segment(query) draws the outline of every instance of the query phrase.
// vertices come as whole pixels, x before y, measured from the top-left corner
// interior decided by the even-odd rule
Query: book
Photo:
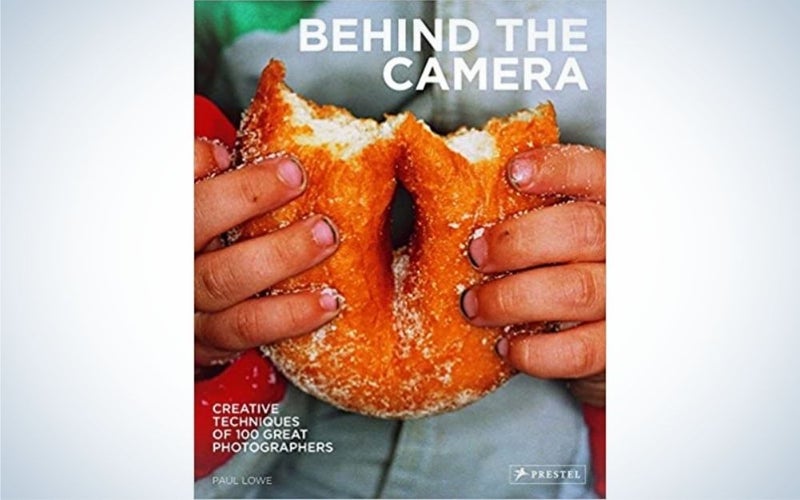
[[[256,90],[262,70],[272,58],[286,65],[286,81],[297,94],[316,103],[341,107],[358,117],[384,122],[386,116],[410,112],[438,134],[449,134],[463,127],[481,128],[488,120],[548,102],[556,109],[561,143],[578,144],[601,150],[605,147],[605,2],[571,0],[564,2],[393,2],[339,1],[317,2],[196,2],[195,7],[195,93],[203,97],[198,105],[196,135],[225,142],[236,162],[235,131]],[[342,410],[296,388],[255,348],[226,364],[211,369],[196,382],[196,497],[331,498],[393,497],[398,498],[505,498],[550,497],[571,498],[604,495],[604,410],[588,405],[581,406],[562,381],[519,374],[487,396],[458,410],[415,419],[382,419]],[[394,248],[405,246],[414,230],[413,197],[400,187],[393,200],[391,237]],[[552,317],[550,334],[591,322],[560,323]]]

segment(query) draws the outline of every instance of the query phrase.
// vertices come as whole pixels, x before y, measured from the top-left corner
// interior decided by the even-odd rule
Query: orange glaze
[[[541,105],[525,119],[492,119],[484,128],[494,137],[497,153],[492,159],[472,163],[448,147],[444,139],[408,113],[390,119],[390,132],[379,135],[377,122],[353,118],[345,109],[306,102],[314,117],[360,123],[374,135],[368,145],[348,159],[342,157],[345,146],[322,141],[307,145],[312,126],[292,122],[295,110],[286,97],[292,93],[284,83],[284,64],[272,60],[264,71],[256,94],[243,120],[239,136],[240,163],[246,164],[271,154],[291,154],[305,167],[309,184],[305,193],[284,207],[242,226],[242,239],[264,234],[318,212],[331,218],[339,230],[341,245],[331,258],[300,275],[276,285],[269,294],[333,286],[347,301],[340,316],[318,331],[264,347],[276,366],[300,388],[343,409],[386,418],[412,418],[452,410],[474,401],[500,386],[513,372],[493,351],[502,330],[473,327],[464,320],[459,309],[460,292],[486,278],[471,268],[465,250],[472,231],[510,215],[543,206],[543,199],[517,194],[507,183],[504,166],[515,152],[558,142],[558,131],[552,104]],[[409,189],[416,206],[415,229],[407,249],[392,253],[389,234],[389,208],[398,178]]]

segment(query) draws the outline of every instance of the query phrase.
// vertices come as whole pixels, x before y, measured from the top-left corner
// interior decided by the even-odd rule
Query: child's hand
[[[223,247],[218,238],[220,234],[251,218],[282,206],[302,193],[306,187],[304,170],[297,163],[286,157],[268,158],[256,164],[205,179],[208,175],[225,171],[230,164],[230,157],[224,146],[199,139],[195,141],[195,227],[194,234],[195,262],[195,361],[198,366],[229,360],[241,351],[314,330],[335,317],[339,312],[340,304],[337,293],[309,291],[253,299],[254,294],[315,265],[334,253],[338,245],[338,237],[331,221],[321,215],[315,215],[269,234]]]
[[[581,324],[554,334],[520,336],[498,342],[497,349],[516,369],[537,377],[582,379],[605,371],[605,152],[581,146],[557,145],[518,154],[508,165],[509,180],[522,194],[566,196],[575,202],[555,205],[504,221],[490,228],[469,243],[469,255],[476,269],[486,273],[515,272],[507,276],[472,288],[462,295],[462,308],[469,321],[478,326],[500,326],[530,322],[577,322]],[[602,377],[602,397],[597,394],[598,384],[592,384],[591,402],[595,404],[604,400],[605,381]],[[581,389],[586,385],[574,380],[573,387]],[[578,398],[589,391],[577,390]]]

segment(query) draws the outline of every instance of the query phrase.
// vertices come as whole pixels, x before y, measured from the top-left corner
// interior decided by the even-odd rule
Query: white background
[[[800,4],[794,1],[608,1],[609,390],[608,491],[610,498],[734,498],[797,497],[796,466],[800,440],[800,393],[796,358],[800,352],[798,241],[800,173],[797,30],[800,25]],[[193,64],[193,5],[189,2],[2,2],[2,290],[2,498],[190,498],[192,494],[192,216],[191,163]]]

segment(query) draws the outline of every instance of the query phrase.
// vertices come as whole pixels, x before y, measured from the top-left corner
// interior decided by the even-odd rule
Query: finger
[[[509,162],[507,173],[510,183],[523,193],[543,195],[561,195],[595,201],[605,201],[605,151],[584,146],[556,144],[552,146],[530,150],[517,155]]]
[[[311,291],[253,299],[245,301],[223,311],[211,314],[199,313],[195,315],[195,327],[196,345],[195,360],[196,364],[207,365],[219,360],[224,360],[241,351],[249,348],[268,344],[284,339],[313,331],[325,324],[339,314],[343,302],[337,291],[327,288],[321,291]]]
[[[605,371],[595,375],[568,381],[567,387],[571,394],[580,402],[603,408],[605,405],[605,391],[606,387],[605,378]]]
[[[477,326],[497,326],[542,321],[593,321],[605,318],[605,264],[581,263],[532,269],[472,287],[461,295],[461,309],[468,321]]]
[[[224,235],[220,235],[220,237],[215,238],[211,239],[209,243],[204,247],[200,249],[198,253],[205,253],[215,251],[223,248],[226,246],[225,241]]]
[[[219,311],[245,299],[285,279],[312,267],[332,254],[337,249],[338,239],[333,224],[325,217],[316,215],[269,234],[233,245],[221,250],[199,255],[195,260],[195,309],[207,312]]]
[[[596,203],[586,202],[577,202],[553,206],[525,214],[517,218],[508,219],[490,228],[477,232],[470,242],[468,249],[468,255],[473,266],[482,272],[497,272],[523,269],[543,264],[580,261],[587,262],[605,260],[605,207]]]
[[[229,168],[231,161],[230,154],[225,146],[221,143],[204,139],[195,139],[194,156],[194,177],[196,181],[212,174],[221,172]]]
[[[503,357],[515,368],[530,375],[542,378],[579,378],[599,373],[605,369],[605,320],[585,324],[554,334],[521,335],[510,339],[503,338],[498,342],[497,351]]]
[[[286,157],[273,157],[234,171],[195,184],[195,251],[205,247],[212,238],[246,220],[280,206],[301,194],[305,188],[305,175],[302,169],[293,159]]]

